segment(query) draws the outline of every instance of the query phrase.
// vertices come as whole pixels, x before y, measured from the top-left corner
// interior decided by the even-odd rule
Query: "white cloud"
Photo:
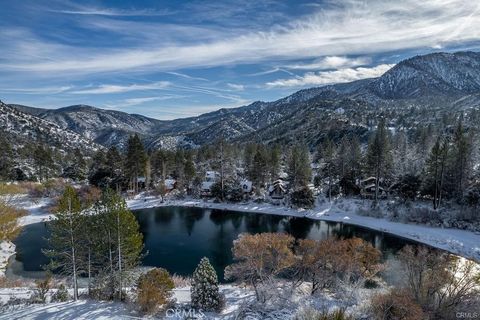
[[[315,86],[319,86],[337,83],[343,83],[363,79],[377,77],[389,70],[394,65],[387,64],[383,64],[370,68],[361,67],[355,68],[346,68],[333,71],[311,72],[306,73],[302,76],[288,79],[281,79],[266,83],[266,86],[270,88],[277,87],[292,87]]]
[[[289,69],[306,70],[310,70],[314,69],[321,70],[330,69],[334,69],[367,65],[371,63],[371,58],[367,57],[350,58],[342,56],[329,56],[319,59],[317,59],[311,63],[305,64],[298,64],[288,65],[284,67]]]
[[[147,97],[135,98],[125,99],[121,106],[129,106],[140,105],[148,102],[157,101],[163,101],[177,98],[181,98],[183,96],[177,95],[164,95],[166,96]]]
[[[75,3],[66,1],[65,3],[72,9],[65,9],[61,10],[53,9],[47,9],[47,11],[64,14],[77,15],[96,15],[101,16],[124,17],[147,16],[162,16],[172,14],[168,9],[161,10],[141,9],[117,9],[102,7],[85,6]]]
[[[459,0],[413,0],[393,1],[375,0],[367,1],[341,0],[332,2],[307,17],[260,32],[245,32],[241,35],[216,34],[209,41],[199,42],[194,39],[189,40],[160,42],[153,45],[149,42],[144,46],[136,44],[130,47],[108,49],[102,48],[95,49],[48,43],[37,40],[27,44],[21,39],[0,37],[3,44],[2,53],[11,60],[0,65],[0,70],[23,71],[31,73],[61,77],[65,75],[128,71],[166,71],[190,67],[204,67],[254,62],[311,58],[330,56],[364,55],[406,49],[441,46],[480,39],[480,2]],[[24,45],[27,50],[18,50],[19,41]],[[333,64],[342,62],[337,57]],[[151,32],[158,32],[158,28],[152,28]]]
[[[227,83],[227,86],[232,89],[236,91],[243,91],[245,88],[245,86],[241,84]]]
[[[164,89],[168,88],[171,84],[170,82],[166,81],[161,81],[148,84],[141,84],[121,85],[117,85],[103,84],[93,88],[87,89],[83,89],[70,92],[76,94],[104,94],[121,93],[135,91],[157,90]]]
[[[0,88],[0,92],[18,93],[27,94],[56,94],[63,93],[73,88],[72,86],[60,86],[58,87],[47,87],[25,88]]]

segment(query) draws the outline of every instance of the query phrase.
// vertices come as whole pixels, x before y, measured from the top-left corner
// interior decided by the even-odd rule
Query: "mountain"
[[[44,110],[36,115],[41,118],[57,124],[62,128],[76,132],[91,140],[103,145],[114,145],[123,144],[131,133],[146,134],[155,127],[162,123],[162,121],[135,114],[129,114],[122,112],[111,110],[105,110],[85,105],[76,105],[58,109]]]
[[[393,126],[410,127],[422,118],[423,124],[429,123],[441,113],[476,108],[480,107],[480,52],[458,52],[456,53],[436,53],[413,57],[400,62],[380,77],[339,84],[301,90],[287,97],[271,102],[258,101],[243,107],[227,109],[221,109],[198,116],[168,121],[162,121],[138,115],[80,105],[52,110],[40,110],[23,106],[11,105],[17,109],[55,123],[62,128],[73,131],[102,145],[124,145],[127,137],[133,133],[140,134],[148,147],[155,148],[193,147],[211,142],[221,137],[242,143],[253,140],[267,142],[294,143],[298,138],[313,146],[327,136],[334,138],[353,131],[359,132],[366,137],[376,116],[390,117]]]
[[[480,92],[480,53],[470,52],[459,52],[457,53],[437,53],[410,58],[399,63],[379,78],[368,85],[367,89],[379,97],[385,99],[403,99],[436,96],[456,96]]]
[[[7,105],[0,101],[0,129],[15,146],[18,146],[25,143],[45,143],[59,150],[67,151],[71,151],[77,148],[87,153],[91,153],[102,147],[82,135],[73,131],[63,128],[57,124],[22,111],[16,106]]]

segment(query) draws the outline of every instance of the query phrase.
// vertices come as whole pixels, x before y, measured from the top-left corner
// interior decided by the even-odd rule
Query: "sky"
[[[218,109],[242,106],[258,100],[269,101],[281,98],[301,89],[379,76],[403,59],[420,54],[443,51],[480,50],[480,1],[450,0],[283,0],[161,1],[119,0],[113,1],[0,0],[0,101],[45,108],[57,108],[77,104],[85,104],[107,109],[140,114],[159,119],[171,119],[193,116]]]

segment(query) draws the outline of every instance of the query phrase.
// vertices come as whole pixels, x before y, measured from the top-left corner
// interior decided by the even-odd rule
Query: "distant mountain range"
[[[231,141],[243,142],[248,141],[291,143],[301,140],[313,146],[327,136],[335,139],[352,131],[365,138],[374,123],[375,116],[388,114],[393,126],[406,128],[438,121],[438,112],[445,110],[451,112],[478,108],[480,104],[480,52],[458,52],[454,53],[437,53],[414,57],[400,62],[380,77],[352,82],[302,90],[284,98],[271,102],[258,101],[243,107],[228,109],[222,109],[195,117],[166,121],[158,120],[139,115],[101,109],[84,105],[77,105],[53,110],[10,104],[1,106],[3,113],[8,111],[9,117],[0,116],[0,128],[8,131],[28,115],[30,120],[25,126],[42,126],[46,122],[54,124],[53,128],[63,129],[65,137],[77,134],[75,141],[82,138],[103,146],[124,145],[128,136],[134,133],[140,134],[148,147],[155,148],[193,147],[211,142],[221,137]]]

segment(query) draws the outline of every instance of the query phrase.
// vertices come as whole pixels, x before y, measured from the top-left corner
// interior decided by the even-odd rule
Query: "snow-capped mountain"
[[[0,130],[6,134],[14,145],[19,145],[25,142],[31,142],[44,143],[63,151],[78,149],[91,153],[101,147],[82,135],[70,130],[63,128],[57,124],[27,113],[21,111],[0,101]]]
[[[379,78],[368,85],[368,89],[380,97],[388,99],[397,99],[414,98],[426,96],[444,95],[453,96],[475,93],[480,91],[480,53],[472,52],[459,52],[457,53],[437,53],[414,57],[403,61],[399,63]]]
[[[59,109],[45,110],[37,115],[38,117],[58,124],[60,127],[74,131],[102,145],[112,145],[122,143],[133,133],[145,134],[161,123],[161,121],[139,115],[126,113],[112,110],[105,110],[85,105],[75,105]]]
[[[330,125],[337,122],[347,133],[351,130],[365,130],[372,118],[380,113],[389,110],[411,121],[417,121],[408,114],[412,108],[431,110],[467,110],[480,107],[480,53],[472,52],[459,52],[457,53],[437,53],[414,57],[400,62],[380,77],[339,84],[301,90],[287,97],[271,102],[258,101],[243,107],[217,110],[199,116],[168,121],[162,121],[138,115],[80,105],[53,110],[38,110],[31,107],[12,105],[12,107],[55,123],[62,128],[73,131],[106,146],[113,145],[123,145],[130,134],[135,133],[140,134],[148,147],[192,147],[211,142],[221,137],[240,142],[250,141],[254,139],[268,142],[285,141],[300,138],[313,144],[326,134],[335,136]],[[342,109],[346,112],[334,111]]]

